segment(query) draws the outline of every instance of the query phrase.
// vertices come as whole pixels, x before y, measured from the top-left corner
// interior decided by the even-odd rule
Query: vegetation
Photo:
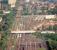
[[[29,15],[28,7],[24,6],[23,10],[24,8],[23,12],[23,15]]]
[[[56,7],[47,11],[48,14],[57,14],[57,8]]]
[[[39,37],[41,37],[42,39],[46,39],[44,40],[49,42],[49,46],[50,46],[52,50],[57,49],[57,34],[48,34],[50,33],[42,34],[37,32],[33,34],[38,38]]]
[[[10,10],[9,9],[10,13],[3,16],[1,17],[3,18],[1,31],[0,32],[2,31],[2,32],[0,43],[0,47],[3,49],[1,50],[6,50],[8,37],[9,37],[10,29],[12,25],[13,19],[14,19],[13,16],[14,18],[13,11],[14,10]]]
[[[45,30],[52,30],[56,31],[57,29],[57,25],[53,25],[55,26],[50,26]]]
[[[44,34],[44,36],[49,42],[51,48],[53,49],[57,49],[57,34]]]

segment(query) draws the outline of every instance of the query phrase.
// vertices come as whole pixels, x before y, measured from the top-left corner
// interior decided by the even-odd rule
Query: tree
[[[12,19],[14,19],[14,15],[13,10],[9,10],[10,12],[10,13],[5,15],[2,17],[3,19],[2,32],[3,32],[1,36],[0,47],[3,49],[1,50],[6,50],[7,45],[7,41],[10,33],[10,29],[14,20]]]
[[[48,14],[54,14],[52,15],[57,14],[57,8],[54,8],[47,11]]]
[[[28,6],[25,6],[24,4],[23,11],[23,15],[29,15]]]
[[[42,37],[43,40],[44,38],[44,40],[49,42],[49,46],[53,49],[57,49],[57,34],[49,34],[51,33],[42,34],[39,32],[40,33],[36,32],[34,34],[38,39],[38,37]]]

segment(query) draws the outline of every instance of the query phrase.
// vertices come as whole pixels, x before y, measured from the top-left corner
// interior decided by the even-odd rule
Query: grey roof
[[[28,30],[32,30],[39,25],[44,19],[44,15],[38,15],[30,16],[31,15],[27,16],[16,17],[14,23],[13,21],[12,30],[17,31],[17,30],[21,31]],[[41,19],[42,21],[40,21]]]

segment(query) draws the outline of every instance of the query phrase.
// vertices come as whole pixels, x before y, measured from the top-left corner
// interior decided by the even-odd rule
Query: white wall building
[[[15,7],[16,0],[8,0],[8,4],[12,6],[10,7]]]
[[[0,23],[2,21],[2,17],[0,17]]]
[[[48,19],[54,19],[55,17],[55,15],[46,15],[45,18]]]

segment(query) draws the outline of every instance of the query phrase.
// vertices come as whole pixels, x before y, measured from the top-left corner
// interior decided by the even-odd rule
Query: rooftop
[[[24,32],[22,33],[30,32],[34,32],[38,29],[36,28],[41,28],[42,26],[42,25],[46,24],[47,21],[45,21],[45,17],[50,15],[28,15],[24,16],[16,17],[14,22],[13,23],[11,32],[19,33],[17,32],[21,33]],[[55,15],[51,15],[49,16],[53,16]],[[48,23],[47,22],[47,24],[48,24]]]

